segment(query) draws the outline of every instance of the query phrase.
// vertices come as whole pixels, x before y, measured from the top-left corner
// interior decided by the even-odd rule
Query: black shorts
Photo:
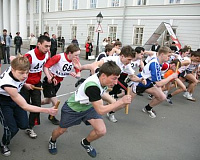
[[[151,88],[155,85],[151,83],[148,87],[138,86],[136,88],[136,92],[137,94],[142,93],[147,89]]]
[[[178,77],[183,77],[183,78],[188,74],[192,74],[192,71],[184,70],[186,71],[182,71],[184,72],[180,73]]]
[[[59,83],[55,86],[53,83],[48,83],[47,77],[44,77],[42,84],[44,97],[47,98],[57,97],[56,96],[56,94],[60,87],[61,83]]]

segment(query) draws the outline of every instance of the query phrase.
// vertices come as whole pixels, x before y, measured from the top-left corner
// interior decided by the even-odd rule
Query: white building
[[[182,46],[189,45],[195,50],[200,47],[200,0],[0,0],[0,32],[5,28],[14,35],[17,31],[21,31],[21,36],[25,39],[33,32],[37,37],[45,31],[49,32],[50,35],[54,33],[58,36],[62,36],[65,37],[67,43],[70,43],[72,39],[75,35],[80,43],[83,47],[87,37],[89,36],[95,41],[92,43],[96,44],[97,34],[96,30],[97,26],[96,16],[100,11],[103,16],[103,20],[101,24],[103,31],[100,35],[100,46],[103,39],[108,36],[114,39],[119,38],[124,45],[129,44],[135,46],[143,46],[159,25],[162,22],[166,22],[170,23]],[[160,42],[167,41],[169,40],[169,35],[165,33],[160,37]]]

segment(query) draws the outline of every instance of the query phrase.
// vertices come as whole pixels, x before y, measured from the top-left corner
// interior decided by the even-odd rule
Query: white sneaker
[[[1,152],[3,156],[7,156],[6,157],[11,155],[11,152],[7,145],[3,145],[2,142],[0,146],[1,146]]]
[[[151,109],[150,111],[147,111],[145,107],[142,109],[143,112],[148,114],[150,116],[148,117],[155,118],[156,118],[156,114],[154,110]]]
[[[25,130],[26,134],[28,134],[30,138],[36,138],[37,136],[37,134],[32,130],[34,129],[27,129]]]
[[[163,93],[167,96],[168,95],[168,91],[163,91]]]
[[[188,94],[186,98],[188,99],[186,100],[195,101],[196,101],[196,99],[192,97],[192,94]]]
[[[107,116],[110,121],[114,123],[118,122],[117,121],[117,120],[114,115],[114,114],[107,113]]]
[[[183,97],[187,98],[187,97],[189,94],[189,92],[184,92]]]

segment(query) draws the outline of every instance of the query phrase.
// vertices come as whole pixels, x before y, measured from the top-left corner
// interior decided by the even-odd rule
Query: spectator
[[[157,41],[153,46],[152,44],[151,51],[153,51],[158,52],[158,51],[160,47],[160,46]]]
[[[174,53],[178,50],[177,49],[175,42],[172,42],[171,46],[170,47],[170,48]]]
[[[44,36],[45,36],[49,37],[49,33],[48,32],[44,32]]]
[[[92,50],[93,52],[93,47],[92,43],[88,38],[88,41],[85,46],[86,50],[86,60],[88,60],[88,56],[91,56]]]
[[[78,40],[76,39],[76,35],[71,42],[72,43],[78,46],[79,46]]]
[[[56,55],[57,51],[57,44],[56,35],[54,34],[52,34],[51,42],[51,46],[50,50],[51,54],[51,57],[55,55]]]
[[[32,32],[30,38],[29,36],[30,42],[30,50],[35,49],[37,44],[37,39],[33,33]]]
[[[65,45],[65,41],[64,37],[61,38],[62,48],[62,52],[64,52]]]
[[[14,37],[15,51],[15,55],[17,55],[17,50],[21,55],[21,45],[23,44],[22,39],[20,36],[20,32],[17,32],[15,38]]]
[[[10,35],[11,40],[12,39],[12,35],[10,31],[9,37]]]
[[[4,64],[8,63],[9,65],[10,63],[10,53],[11,39],[9,35],[7,35],[7,31],[5,28],[3,31],[3,35],[1,37],[1,42],[3,46],[3,50]]]
[[[105,46],[108,44],[107,39],[108,38],[104,38],[102,44],[102,52],[106,51],[105,50]]]

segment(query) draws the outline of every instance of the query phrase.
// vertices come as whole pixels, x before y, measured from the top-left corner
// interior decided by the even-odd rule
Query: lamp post
[[[99,52],[99,32],[101,32],[97,30],[98,34],[97,35],[97,40],[96,53],[96,58],[98,56]],[[95,17],[97,18],[98,26],[99,27],[101,22],[102,22],[103,17],[101,13],[101,12]]]

